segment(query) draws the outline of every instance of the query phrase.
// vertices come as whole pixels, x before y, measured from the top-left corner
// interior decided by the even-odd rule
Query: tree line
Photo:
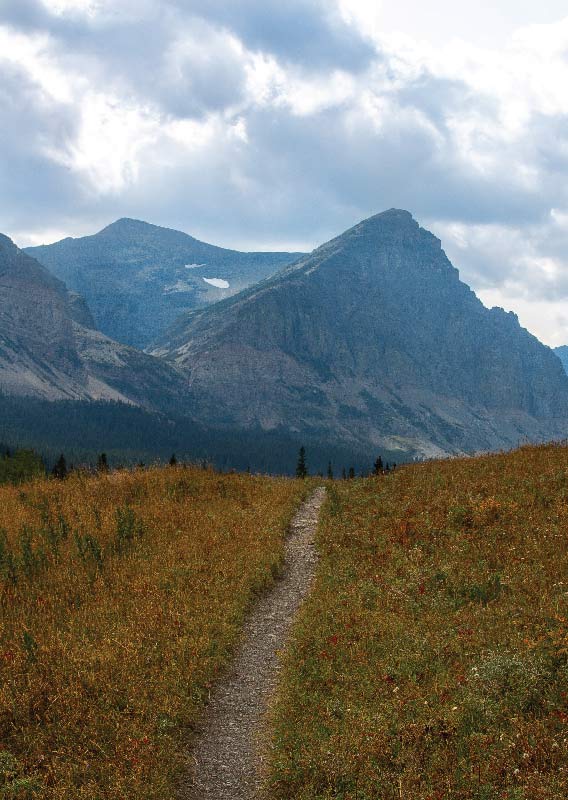
[[[361,477],[377,476],[387,474],[395,470],[397,466],[395,462],[390,463],[383,460],[380,454],[374,462],[371,470],[361,472]],[[306,478],[309,474],[306,456],[306,450],[303,445],[299,451],[295,473],[297,478]],[[344,465],[341,471],[341,477],[343,480],[356,478],[355,469],[352,465],[346,470]],[[333,464],[329,460],[327,471],[327,478],[331,480],[335,479]],[[323,472],[318,472],[318,477],[324,477]]]
[[[124,404],[105,401],[95,402],[61,401],[54,403],[24,398],[5,398],[0,392],[0,440],[19,447],[32,449],[41,454],[50,470],[63,451],[68,465],[95,465],[100,451],[106,451],[112,469],[121,464],[132,468],[142,461],[149,463],[166,463],[174,451],[180,460],[199,463],[204,459],[222,470],[250,471],[264,474],[293,475],[300,445],[307,446],[311,472],[325,472],[330,459],[340,475],[342,465],[353,466],[358,475],[375,457],[373,450],[362,445],[354,446],[336,442],[324,433],[294,434],[283,428],[270,431],[226,428],[214,429],[203,427],[188,419],[161,415]],[[399,460],[397,453],[381,448],[382,459]]]

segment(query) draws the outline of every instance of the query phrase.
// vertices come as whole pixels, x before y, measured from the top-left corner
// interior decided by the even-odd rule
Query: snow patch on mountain
[[[230,288],[230,283],[224,279],[216,278],[202,278],[205,282],[217,288],[226,289]]]

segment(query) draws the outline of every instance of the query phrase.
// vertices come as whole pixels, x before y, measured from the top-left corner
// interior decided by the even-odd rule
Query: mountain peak
[[[459,277],[436,237],[421,227],[408,211],[392,209],[363,221],[259,287],[184,318],[161,344],[159,352],[190,376],[192,400],[201,418],[213,425],[221,418],[247,427],[272,429],[292,427],[307,439],[339,441],[363,448],[373,446],[425,455],[515,446],[523,435],[536,440],[565,435],[563,425],[568,416],[568,381],[557,358],[519,325],[514,317],[486,309]]]
[[[395,208],[394,208],[375,214],[368,218],[363,220],[356,225],[355,228],[363,228],[380,226],[385,227],[414,228],[413,229],[420,227],[417,222],[409,211]]]
[[[416,225],[417,223],[414,219],[412,213],[404,209],[392,208],[376,214],[369,218],[367,221],[376,220],[389,220],[405,223],[411,222]],[[364,224],[364,220],[362,224]]]
[[[318,248],[314,253],[321,257],[334,253],[339,248],[352,254],[356,251],[361,255],[371,256],[378,251],[384,254],[383,262],[389,254],[413,251],[420,251],[437,261],[441,248],[441,241],[429,231],[421,227],[408,210],[392,208],[361,221],[334,239]],[[453,271],[457,272],[448,262],[444,265]],[[394,258],[400,260],[400,255]]]
[[[403,234],[413,233],[433,237],[430,232],[422,228],[409,211],[401,209],[393,208],[374,215],[362,221],[355,226],[353,230],[380,232],[399,232]]]
[[[421,227],[410,212],[403,209],[392,208],[374,215],[360,222],[343,234],[338,239],[351,240],[363,237],[381,244],[399,246],[405,244],[411,247],[419,246],[441,250],[441,241],[429,231]]]
[[[125,217],[119,219],[102,229],[99,233],[121,233],[129,231],[133,232],[138,231],[147,230],[150,228],[156,227],[144,221]]]

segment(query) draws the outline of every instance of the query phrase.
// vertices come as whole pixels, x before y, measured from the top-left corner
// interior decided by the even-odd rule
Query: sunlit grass
[[[315,589],[299,620],[276,710],[276,730],[271,795],[276,798],[370,800],[559,800],[568,796],[568,449],[559,445],[521,449],[516,453],[411,466],[385,477],[332,484],[319,537],[322,558]]]
[[[268,585],[279,568],[284,530],[308,487],[305,482],[236,475],[221,476],[209,471],[177,467],[94,476],[75,475],[65,482],[43,480],[17,487],[0,487],[0,798],[95,799],[171,800],[176,772],[183,766],[186,743],[199,710],[238,637],[243,614],[253,593]]]

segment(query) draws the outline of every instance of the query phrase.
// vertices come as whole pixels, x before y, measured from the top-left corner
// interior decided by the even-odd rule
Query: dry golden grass
[[[299,620],[276,711],[276,752],[273,762],[273,796],[279,798],[343,798],[351,800],[559,800],[568,797],[568,448],[559,446],[524,447],[515,453],[411,466],[387,477],[333,484],[319,536],[322,559],[315,589]]]
[[[284,529],[308,487],[304,482],[234,475],[222,476],[204,470],[175,468],[109,474],[98,477],[75,475],[65,482],[42,480],[19,487],[0,487],[0,649],[0,798],[40,797],[49,800],[109,799],[170,800],[175,776],[182,765],[187,736],[210,687],[238,638],[241,620],[253,593],[268,585],[279,567]]]

